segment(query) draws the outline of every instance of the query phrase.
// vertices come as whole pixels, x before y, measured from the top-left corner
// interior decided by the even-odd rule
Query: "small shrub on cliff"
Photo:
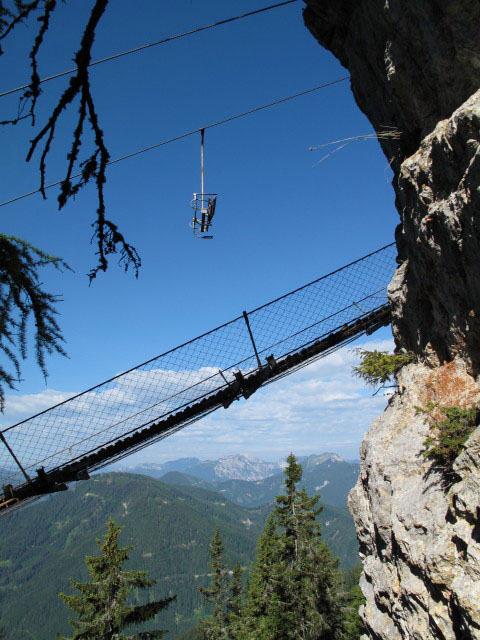
[[[417,406],[417,413],[426,414],[427,420],[431,423],[433,432],[424,442],[425,449],[422,453],[426,459],[432,460],[446,469],[450,469],[453,463],[464,447],[465,442],[480,422],[480,410],[477,406],[466,409],[453,406],[441,406],[437,403],[429,402],[424,409]]]
[[[385,351],[374,350],[356,349],[355,352],[360,356],[360,364],[352,369],[354,374],[359,377],[372,387],[383,385],[399,372],[402,367],[414,361],[414,355],[410,352],[402,354],[391,354]]]

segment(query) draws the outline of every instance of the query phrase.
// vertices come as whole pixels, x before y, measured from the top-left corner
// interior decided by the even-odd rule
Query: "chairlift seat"
[[[205,235],[209,230],[215,213],[216,207],[217,194],[209,193],[194,193],[191,205],[194,210],[194,214],[191,223],[191,227],[194,233],[195,237],[209,239],[214,237],[210,235]]]

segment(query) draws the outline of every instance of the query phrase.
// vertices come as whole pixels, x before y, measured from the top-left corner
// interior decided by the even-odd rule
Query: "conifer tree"
[[[66,355],[61,344],[63,339],[55,317],[57,313],[55,305],[59,298],[43,290],[40,278],[40,268],[47,266],[52,266],[60,270],[70,268],[61,259],[47,254],[17,237],[0,234],[0,352],[13,366],[14,372],[7,370],[0,364],[0,411],[4,410],[4,401],[5,387],[15,388],[15,383],[21,380],[20,360],[27,357],[27,329],[29,320],[32,316],[35,327],[35,353],[37,362],[43,374],[47,376],[45,358],[48,353],[56,352]]]
[[[237,562],[233,570],[230,582],[226,605],[227,613],[227,626],[229,633],[229,639],[234,640],[243,638],[244,624],[243,614],[244,602],[244,591],[242,583],[242,571],[240,563]]]
[[[69,619],[74,629],[74,636],[69,640],[150,640],[162,638],[167,631],[145,631],[128,636],[122,635],[122,631],[125,627],[145,622],[149,620],[175,600],[176,596],[169,597],[142,605],[134,606],[127,604],[127,598],[132,589],[143,589],[153,586],[157,581],[148,579],[145,571],[126,571],[121,568],[127,560],[131,547],[118,548],[118,537],[122,529],[111,520],[107,523],[108,529],[103,539],[97,539],[102,554],[96,557],[86,557],[86,563],[92,581],[83,583],[72,579],[71,583],[82,595],[68,595],[61,593],[59,595],[77,616],[76,620]],[[68,640],[58,636],[56,640]]]
[[[346,573],[344,586],[345,590],[344,616],[345,640],[357,640],[367,631],[359,614],[359,607],[365,604],[365,598],[361,590],[359,583],[360,577],[362,570],[362,565],[358,565]]]
[[[338,640],[343,637],[340,596],[338,590],[339,573],[337,559],[333,558],[326,543],[321,540],[320,526],[315,519],[322,509],[317,506],[318,496],[309,498],[304,488],[298,491],[297,486],[302,476],[302,468],[292,453],[287,459],[288,465],[285,470],[286,494],[277,497],[275,508],[259,543],[257,561],[253,570],[246,612],[248,623],[248,640]]]
[[[213,570],[213,575],[211,585],[207,588],[199,587],[199,591],[204,597],[207,603],[213,603],[213,608],[212,615],[200,621],[199,628],[205,640],[229,640],[227,616],[228,580],[227,566],[224,559],[224,546],[221,539],[219,527],[217,525],[209,550],[210,561],[209,564]]]
[[[76,68],[66,87],[58,94],[55,105],[30,142],[26,156],[27,162],[39,150],[40,190],[45,199],[47,159],[52,148],[64,112],[70,107],[79,114],[72,128],[72,143],[66,158],[64,179],[61,183],[58,205],[60,210],[89,183],[95,183],[98,196],[98,204],[92,227],[98,261],[88,274],[91,282],[100,271],[106,271],[113,253],[118,255],[120,264],[127,270],[130,266],[137,277],[142,262],[135,248],[129,244],[116,224],[107,217],[104,190],[109,155],[91,89],[89,70],[92,49],[98,25],[110,0],[94,0],[74,57]],[[65,355],[61,343],[63,339],[55,318],[57,297],[45,291],[40,280],[39,267],[51,264],[57,268],[68,266],[64,262],[18,238],[0,234],[0,352],[13,366],[13,372],[0,366],[0,413],[4,407],[5,388],[15,388],[15,383],[20,381],[20,360],[26,357],[27,320],[32,314],[35,325],[35,349],[37,362],[46,377],[45,355],[55,352]],[[30,84],[20,96],[16,116],[0,122],[0,126],[13,125],[28,119],[36,126],[36,107],[42,93],[39,72],[39,53],[58,10],[64,3],[57,0],[0,0],[0,57],[7,39],[21,23],[29,22],[31,29],[31,47],[28,57],[31,69]],[[92,149],[83,159],[79,155],[83,149]],[[91,143],[87,138],[92,135]]]
[[[216,527],[209,551],[211,560],[209,564],[213,570],[211,585],[207,588],[198,587],[207,602],[213,604],[212,614],[199,622],[199,629],[203,640],[242,640],[244,636],[244,590],[242,584],[242,571],[240,563],[236,564],[232,572],[229,571],[224,558],[224,548],[218,527]]]
[[[275,626],[270,616],[276,596],[274,586],[277,580],[275,575],[278,570],[278,537],[275,530],[275,524],[273,514],[268,517],[266,525],[257,545],[257,551],[256,562],[252,570],[249,586],[246,606],[244,611],[245,615],[246,633],[245,637],[249,638],[256,634],[258,639],[267,638],[272,638]]]

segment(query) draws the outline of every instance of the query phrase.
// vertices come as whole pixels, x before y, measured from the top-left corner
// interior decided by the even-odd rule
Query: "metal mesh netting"
[[[3,441],[0,445],[0,483],[17,485],[25,480],[13,455],[29,475],[34,475],[36,469],[43,466],[46,471],[57,468],[141,428],[223,388],[234,379],[234,372],[240,370],[245,374],[259,368],[245,318],[241,316],[193,340],[92,388],[24,421],[3,430]],[[393,274],[395,263],[395,246],[389,245],[365,257],[248,313],[248,319],[261,362],[271,354],[278,359],[295,352],[348,323],[386,304],[386,287]]]

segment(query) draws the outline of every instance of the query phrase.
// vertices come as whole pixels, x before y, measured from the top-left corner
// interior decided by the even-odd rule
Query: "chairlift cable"
[[[144,148],[117,158],[108,162],[107,165],[112,165],[152,150],[180,140],[198,133],[203,129],[205,130],[225,124],[232,121],[282,103],[339,83],[349,79],[350,76],[343,77],[298,93],[297,93],[249,110],[193,130]],[[41,189],[37,189],[0,203],[0,207],[2,207],[35,194],[41,192]],[[65,180],[59,180],[44,186],[44,190],[60,185]],[[72,179],[79,177],[83,174],[79,173],[71,176]]]
[[[91,67],[97,65],[150,48],[213,28],[219,26],[248,17],[299,1],[300,0],[285,0],[285,1],[259,9],[244,14],[229,18],[207,25],[202,26],[183,33],[168,37],[160,40],[118,53],[92,62],[86,66]],[[40,79],[39,84],[71,74],[77,71],[77,67]],[[31,84],[26,84],[0,93],[0,98],[20,91],[28,88]]]

